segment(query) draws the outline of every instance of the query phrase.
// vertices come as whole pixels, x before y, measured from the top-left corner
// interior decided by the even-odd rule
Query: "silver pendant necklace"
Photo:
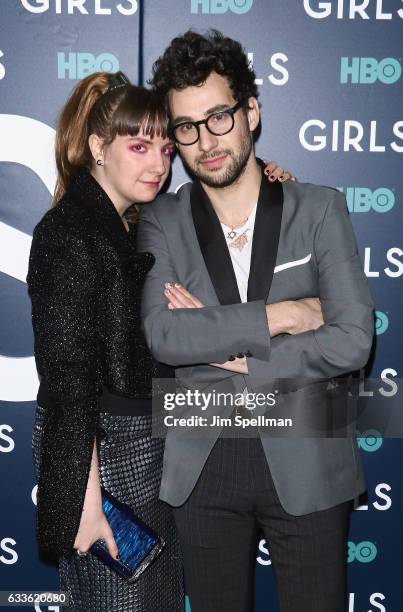
[[[249,227],[245,227],[254,209],[249,213],[249,214],[242,222],[235,225],[234,226],[223,223],[221,224],[229,228],[229,232],[227,229],[226,234],[227,240],[233,241],[227,244],[231,248],[235,248],[241,252],[249,241],[248,232],[253,228]]]
[[[250,213],[242,222],[237,224],[233,226],[228,224],[222,223],[231,229],[227,233],[227,238],[232,240],[232,239],[236,238],[239,232],[234,230],[237,228],[242,228],[248,220],[250,215]]]

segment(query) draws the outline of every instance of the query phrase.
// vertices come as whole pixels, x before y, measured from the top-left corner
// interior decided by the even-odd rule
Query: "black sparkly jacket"
[[[136,252],[136,226],[127,232],[118,213],[108,197],[88,171],[83,169],[79,171],[71,186],[56,207],[48,211],[34,230],[27,281],[32,302],[32,315],[35,343],[35,359],[42,386],[46,386],[51,405],[48,409],[43,434],[37,501],[37,537],[40,551],[58,557],[71,554],[80,520],[89,472],[99,410],[98,405],[103,386],[119,395],[141,398],[151,397],[151,378],[158,373],[158,365],[149,354],[140,326],[140,295],[145,275],[155,262],[152,254]]]

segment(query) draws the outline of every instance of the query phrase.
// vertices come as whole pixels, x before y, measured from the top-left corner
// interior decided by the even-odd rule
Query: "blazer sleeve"
[[[32,302],[32,317],[35,345],[35,356],[38,370],[48,389],[51,399],[47,414],[42,437],[37,502],[37,531],[39,547],[41,551],[57,557],[71,554],[81,515],[89,472],[97,420],[98,408],[95,372],[97,361],[95,326],[96,314],[95,285],[96,274],[93,268],[93,260],[83,239],[72,232],[59,229],[51,224],[42,223],[35,229],[31,250],[27,281]]]
[[[246,303],[221,306],[208,306],[198,309],[176,309],[172,311],[167,308],[167,301],[163,293],[165,282],[178,279],[164,232],[151,206],[146,206],[142,213],[138,230],[138,251],[150,251],[155,256],[156,262],[147,276],[142,295],[142,319],[145,336],[151,352],[157,360],[175,366],[180,366],[226,362],[231,355],[250,352],[260,359],[267,360],[270,350],[270,341],[264,300]]]
[[[315,257],[317,266],[319,295],[323,312],[324,324],[318,329],[295,335],[280,335],[272,339],[270,358],[265,362],[248,358],[249,375],[263,380],[300,377],[327,378],[344,374],[359,369],[367,363],[372,343],[374,326],[373,315],[373,303],[366,278],[358,255],[356,241],[348,213],[344,195],[335,190],[325,210],[323,219],[317,231],[315,239]]]

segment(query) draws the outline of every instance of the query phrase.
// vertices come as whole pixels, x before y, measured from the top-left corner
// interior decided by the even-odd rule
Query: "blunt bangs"
[[[125,93],[115,111],[113,116],[111,130],[111,139],[113,140],[117,135],[124,136],[136,136],[141,132],[151,138],[158,137],[167,138],[169,133],[169,124],[168,115],[161,97],[154,92],[140,87],[130,86]]]

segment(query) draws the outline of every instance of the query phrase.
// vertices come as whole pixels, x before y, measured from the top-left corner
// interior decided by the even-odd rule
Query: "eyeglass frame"
[[[245,101],[243,99],[239,101],[232,107],[211,113],[206,119],[201,120],[197,121],[193,121],[187,120],[171,126],[170,129],[172,136],[176,143],[180,144],[183,146],[190,146],[197,143],[200,139],[200,130],[199,126],[204,124],[209,132],[213,135],[218,136],[222,136],[227,134],[232,131],[235,124],[235,119],[234,114],[244,105]],[[208,127],[207,122],[215,115],[221,114],[226,113],[230,115],[232,119],[232,125],[230,129],[225,132],[221,134],[216,134]],[[196,128],[198,136],[196,140],[192,142],[188,143],[182,143],[176,138],[175,133],[176,128],[188,124],[192,124]]]

